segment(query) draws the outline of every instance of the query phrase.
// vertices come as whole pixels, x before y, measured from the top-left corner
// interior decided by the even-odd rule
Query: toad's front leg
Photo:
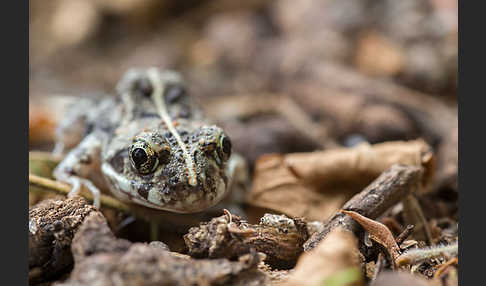
[[[70,151],[55,169],[53,172],[54,177],[58,180],[72,185],[72,189],[68,196],[70,197],[78,194],[81,190],[82,186],[86,187],[93,195],[94,200],[94,204],[96,207],[100,207],[100,191],[96,185],[100,186],[104,186],[104,182],[101,171],[101,134],[93,133],[83,139],[79,145]]]

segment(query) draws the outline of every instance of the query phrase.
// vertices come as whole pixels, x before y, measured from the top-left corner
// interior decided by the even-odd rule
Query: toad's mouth
[[[207,186],[208,183],[207,176],[204,172],[199,176],[198,185],[193,187],[188,186],[188,188],[176,193],[168,192],[163,193],[162,188],[154,187],[153,184],[130,179],[117,172],[111,165],[104,163],[102,166],[102,171],[113,194],[121,200],[145,206],[150,208],[168,211],[178,213],[193,213],[203,211],[213,206],[223,199],[227,192],[227,178],[221,174],[211,179],[211,186]]]

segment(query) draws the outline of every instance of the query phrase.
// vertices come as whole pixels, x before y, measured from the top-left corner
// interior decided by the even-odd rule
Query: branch
[[[46,191],[59,193],[67,196],[70,192],[72,188],[70,185],[57,181],[41,177],[33,174],[29,174],[29,186],[35,186]],[[112,197],[106,195],[100,194],[100,205],[126,213],[130,213],[130,209],[128,205]],[[90,202],[93,202],[93,197],[91,193],[83,193],[79,194]]]
[[[361,192],[357,194],[344,205],[342,209],[356,212],[371,219],[376,219],[388,209],[399,202],[413,192],[420,186],[421,177],[423,172],[421,168],[416,166],[400,165],[396,164],[383,173]],[[308,241],[304,245],[304,251],[312,250],[330,231],[339,226],[356,233],[360,231],[360,225],[351,218],[342,213],[337,213],[327,222],[322,231],[314,233]]]

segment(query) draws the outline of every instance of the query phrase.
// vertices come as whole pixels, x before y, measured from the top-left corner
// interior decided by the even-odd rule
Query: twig
[[[405,252],[398,257],[396,261],[397,265],[401,266],[409,264],[414,264],[433,258],[441,256],[449,255],[454,256],[452,255],[457,255],[458,249],[458,242],[456,241],[455,243],[424,248],[412,249]]]
[[[373,276],[371,280],[374,281],[375,281],[377,277],[384,267],[385,262],[385,258],[383,253],[381,251],[378,255],[375,266]]]
[[[60,162],[62,158],[59,157],[54,155],[50,152],[36,151],[29,151],[29,160],[40,161],[47,161],[51,162],[56,163],[56,164]]]
[[[456,256],[445,263],[439,266],[441,267],[434,273],[434,278],[438,278],[450,265],[456,265],[458,263],[458,259]]]
[[[72,189],[70,185],[57,181],[41,177],[33,174],[29,174],[29,185],[35,186],[47,191],[59,193],[67,196]],[[128,205],[125,204],[112,197],[101,194],[100,197],[100,201],[103,206],[127,213],[130,213],[130,209]],[[81,193],[80,195],[88,200],[88,201],[93,202],[93,196],[89,193]]]
[[[413,225],[407,225],[406,229],[396,237],[396,243],[399,245],[401,245],[410,235],[413,231],[415,226]]]
[[[420,167],[396,164],[384,172],[367,187],[348,201],[342,208],[342,209],[355,211],[371,219],[375,219],[388,209],[405,198],[419,186],[423,169]],[[327,222],[322,231],[314,233],[308,241],[304,245],[305,252],[312,249],[333,229],[339,226],[358,234],[361,230],[360,225],[351,218],[342,213],[337,213]]]
[[[407,198],[403,200],[403,214],[405,222],[410,224],[414,224],[415,228],[414,237],[420,240],[425,240],[429,246],[432,244],[432,235],[427,221],[420,205],[416,197],[415,197],[413,193],[411,195],[407,196]]]

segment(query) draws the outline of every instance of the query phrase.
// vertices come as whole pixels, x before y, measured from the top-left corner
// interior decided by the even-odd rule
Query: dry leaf
[[[369,237],[374,241],[378,243],[388,250],[389,254],[393,260],[392,262],[398,258],[400,254],[400,250],[391,232],[388,227],[381,223],[371,219],[365,217],[356,212],[352,211],[341,210],[341,212],[351,217],[355,220],[369,233]]]
[[[356,286],[364,284],[357,245],[357,241],[352,232],[346,231],[340,228],[336,228],[314,249],[305,253],[300,257],[294,270],[281,285],[289,286],[292,285],[326,285],[325,282],[333,280],[346,280],[348,283],[342,285],[352,285]]]
[[[426,171],[421,184],[427,187],[431,179],[433,164],[433,158],[430,146],[420,140],[379,143],[374,145],[363,144],[353,148],[341,148],[318,152],[286,154],[288,155],[273,154],[263,156],[256,162],[253,185],[248,200],[251,205],[266,208],[296,217],[305,217],[311,220],[320,220],[327,219],[355,194],[360,191],[392,165],[396,163],[419,166],[423,166]]]

